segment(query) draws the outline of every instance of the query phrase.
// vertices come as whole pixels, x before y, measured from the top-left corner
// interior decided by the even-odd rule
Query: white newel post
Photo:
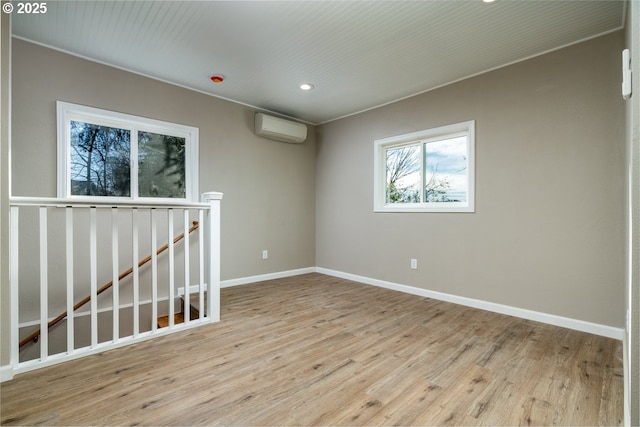
[[[207,215],[206,245],[207,261],[208,268],[207,273],[207,301],[206,306],[207,315],[212,322],[216,322],[220,321],[220,228],[221,213],[220,206],[223,194],[219,192],[207,192],[202,194],[202,202],[210,204],[210,208]]]

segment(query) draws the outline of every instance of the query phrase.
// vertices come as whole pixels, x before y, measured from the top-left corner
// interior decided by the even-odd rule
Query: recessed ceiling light
[[[496,0],[483,0],[483,2],[487,3],[491,3],[495,1]]]
[[[212,75],[211,77],[210,75],[210,80],[214,83],[220,83],[224,81],[224,76],[220,75]]]
[[[307,91],[313,89],[314,87],[314,85],[308,83],[304,83],[300,85],[300,89]]]

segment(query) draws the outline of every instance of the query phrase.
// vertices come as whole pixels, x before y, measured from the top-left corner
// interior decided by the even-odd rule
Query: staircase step
[[[194,320],[199,318],[200,314],[198,307],[199,307],[199,294],[190,294],[190,320]],[[174,314],[174,324],[179,324],[184,323],[184,316],[183,314],[185,309],[184,306],[184,299],[181,299],[181,308],[183,313],[178,313]],[[157,324],[159,328],[166,327],[169,325],[169,316],[162,316],[157,319]],[[205,294],[204,301],[205,311],[206,313],[206,292]]]
[[[162,316],[157,319],[157,324],[158,328],[168,327],[169,325],[169,316]],[[184,323],[184,318],[183,313],[177,313],[175,314],[174,315],[174,324],[179,324]]]
[[[191,319],[194,319],[199,317],[199,312],[201,311],[199,305],[199,294],[195,293],[197,294],[190,294]],[[206,312],[206,304],[207,296],[205,291],[204,298],[204,307],[202,310],[205,314]]]

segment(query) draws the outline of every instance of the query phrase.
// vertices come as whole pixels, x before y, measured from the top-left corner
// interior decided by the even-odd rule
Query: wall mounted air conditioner
[[[255,134],[260,136],[279,141],[290,143],[301,143],[305,141],[307,134],[307,126],[304,124],[271,116],[260,113],[255,113]]]

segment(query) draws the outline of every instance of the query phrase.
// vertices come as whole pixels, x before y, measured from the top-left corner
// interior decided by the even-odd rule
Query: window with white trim
[[[475,121],[470,121],[377,140],[374,144],[374,212],[474,212],[474,169]]]
[[[84,106],[57,101],[58,149],[58,197],[87,199],[109,197],[109,200],[171,200],[198,201],[198,128]]]

